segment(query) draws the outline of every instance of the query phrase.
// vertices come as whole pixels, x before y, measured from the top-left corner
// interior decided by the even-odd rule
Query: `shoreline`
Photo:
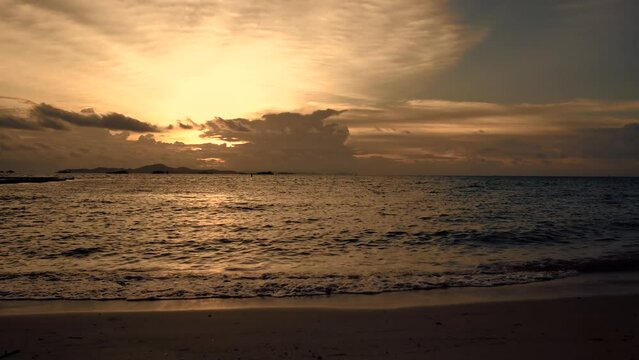
[[[615,272],[611,273],[584,274],[558,279],[523,284],[505,285],[489,287],[455,287],[440,289],[391,292],[375,294],[338,294],[326,296],[279,297],[227,298],[132,300],[70,300],[64,299],[22,300],[0,300],[0,316],[105,312],[146,312],[207,311],[241,309],[331,309],[376,310],[487,303],[532,301],[589,297],[632,295],[639,295],[639,272]]]
[[[137,359],[142,358],[183,359],[305,359],[321,360],[368,359],[466,359],[470,358],[511,359],[627,359],[639,357],[639,307],[639,273],[595,274],[529,284],[484,288],[462,288],[369,295],[335,295],[328,297],[295,298],[140,301],[0,301],[0,357],[14,359]]]
[[[300,308],[240,308],[223,311],[219,310],[132,312],[95,312],[0,316],[0,355],[17,359],[134,359],[143,358],[188,359],[422,359],[426,358],[447,359],[489,358],[494,359],[629,359],[639,356],[638,295],[613,296],[477,303],[386,309]]]

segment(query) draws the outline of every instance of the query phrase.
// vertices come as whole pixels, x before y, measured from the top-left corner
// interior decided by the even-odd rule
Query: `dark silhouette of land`
[[[174,168],[161,163],[134,168],[116,168],[108,167],[86,168],[72,168],[59,170],[57,173],[62,174],[78,173],[93,174],[234,174],[267,175],[276,175],[274,174],[284,175],[297,174],[292,172],[280,172],[276,173],[272,171],[244,172],[230,170],[208,169],[193,169],[185,167],[180,167]]]
[[[64,174],[71,173],[93,173],[116,174],[143,173],[154,174],[241,174],[241,172],[230,170],[206,169],[193,169],[185,167],[179,167],[175,168],[162,164],[153,164],[135,168],[121,168],[99,167],[90,169],[84,168],[80,168],[64,169],[57,172]]]

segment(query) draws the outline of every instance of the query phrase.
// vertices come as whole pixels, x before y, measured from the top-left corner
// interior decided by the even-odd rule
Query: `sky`
[[[491,0],[303,1],[186,0],[114,1],[48,0],[30,1],[0,0],[0,169],[39,173],[79,167],[135,167],[155,163],[196,168],[373,174],[639,176],[639,22],[639,3],[632,0]]]

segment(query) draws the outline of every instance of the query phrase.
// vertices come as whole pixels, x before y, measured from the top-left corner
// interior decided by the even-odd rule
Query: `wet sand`
[[[133,312],[94,312],[0,316],[0,359],[6,351],[9,359],[286,359],[460,359],[464,358],[519,359],[630,359],[639,357],[639,295],[622,295],[542,300],[496,302],[387,309],[287,308]]]

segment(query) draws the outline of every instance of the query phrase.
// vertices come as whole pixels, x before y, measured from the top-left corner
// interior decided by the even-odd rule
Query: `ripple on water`
[[[159,177],[138,175],[117,179],[92,176],[53,187],[0,187],[0,298],[119,298],[123,299],[209,297],[292,296],[345,293],[370,293],[458,286],[487,286],[535,281],[593,271],[618,271],[631,268],[634,261],[617,257],[639,248],[639,179],[498,178],[448,177],[374,177],[298,176],[255,178],[236,176],[173,176]]]

